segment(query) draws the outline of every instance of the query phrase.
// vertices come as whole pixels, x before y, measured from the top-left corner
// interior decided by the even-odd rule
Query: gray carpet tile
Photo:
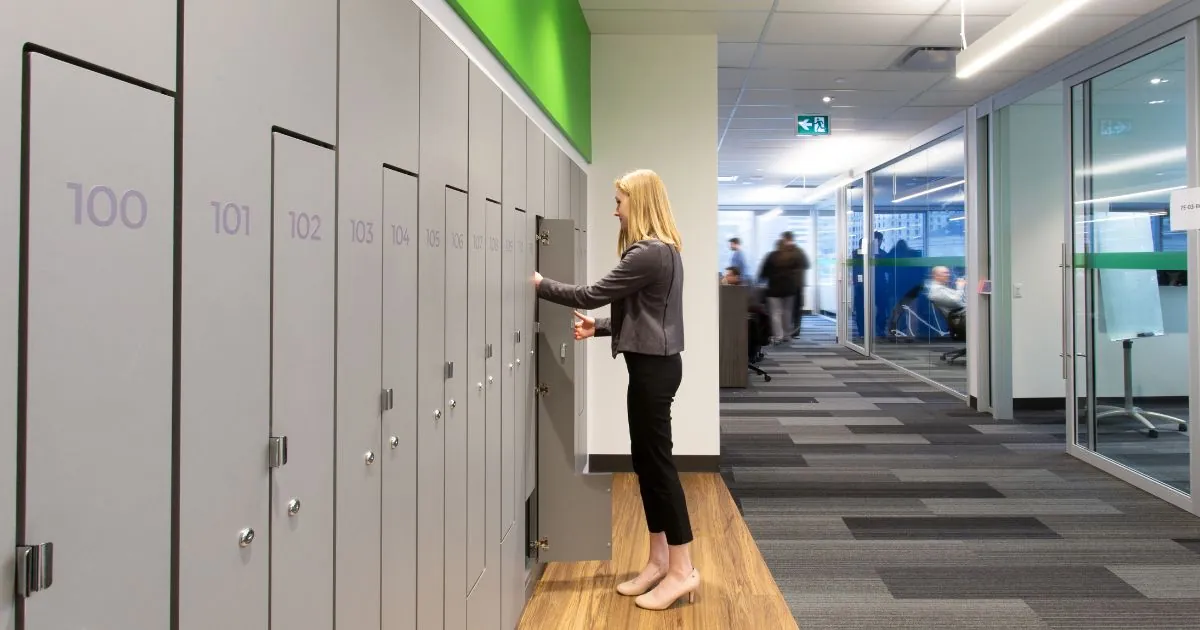
[[[999,421],[882,363],[835,345],[833,324],[821,318],[807,318],[803,336],[792,345],[770,348],[762,366],[774,376],[770,384],[755,376],[749,389],[722,391],[722,473],[802,629],[1015,629],[1200,628],[1200,519],[1066,455],[1063,412],[1022,412],[1015,421]],[[1100,436],[1111,456],[1176,477],[1188,462],[1186,442],[1166,433],[1156,441],[1116,424]],[[941,375],[965,368],[940,364],[922,373]],[[920,356],[913,354],[896,361],[919,364]]]
[[[970,539],[993,538],[1011,539],[1016,538],[1041,538],[1056,539],[1062,537],[1036,518],[1028,517],[911,517],[907,518],[847,517],[843,521],[856,540],[882,539]]]

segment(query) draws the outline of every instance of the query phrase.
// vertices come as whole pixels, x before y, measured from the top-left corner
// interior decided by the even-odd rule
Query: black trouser
[[[660,356],[624,353],[630,381],[627,392],[627,410],[633,467],[637,476],[648,527],[651,533],[665,533],[669,545],[681,545],[691,542],[693,538],[684,494],[672,456],[671,405],[682,379],[682,364],[680,355]]]
[[[793,336],[798,336],[801,328],[802,322],[804,303],[805,288],[802,284],[797,293],[793,306]]]

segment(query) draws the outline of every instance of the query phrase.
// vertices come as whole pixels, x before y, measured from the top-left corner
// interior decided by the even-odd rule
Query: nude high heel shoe
[[[698,571],[693,569],[689,576],[670,592],[666,592],[661,583],[658,587],[648,593],[641,595],[635,600],[635,604],[640,608],[659,611],[668,609],[683,597],[687,596],[689,604],[694,603],[696,592],[700,584],[700,577]]]
[[[666,569],[662,572],[646,580],[639,580],[639,576],[636,576],[631,580],[622,583],[617,586],[618,593],[625,596],[639,596],[649,591],[661,581],[666,575]]]

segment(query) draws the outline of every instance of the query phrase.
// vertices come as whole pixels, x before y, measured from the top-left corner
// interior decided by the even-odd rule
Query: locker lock
[[[239,547],[246,548],[255,540],[255,531],[251,528],[245,528],[239,534]]]
[[[514,365],[513,363],[509,363],[508,365],[508,369],[511,371],[509,372],[513,371],[514,367]]]
[[[301,505],[300,501],[297,499],[292,499],[288,505],[288,512],[289,516],[294,516],[300,511]]]
[[[440,420],[442,417],[442,411],[440,410],[435,410],[433,415],[436,420]]]
[[[370,465],[374,463],[375,459],[375,455],[372,450],[365,453],[364,458],[366,465]]]
[[[482,382],[478,382],[477,385],[477,389],[478,391],[482,391],[483,389],[483,384]]]
[[[450,409],[455,409],[456,407],[456,402],[453,398],[448,401]]]
[[[488,380],[488,385],[492,385],[494,381],[494,377],[490,376],[488,376],[487,382]]]

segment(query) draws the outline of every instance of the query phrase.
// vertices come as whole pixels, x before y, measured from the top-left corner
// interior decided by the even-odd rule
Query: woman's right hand
[[[582,341],[595,335],[595,319],[587,316],[575,311],[574,314],[578,321],[574,322],[574,338],[578,341]]]

